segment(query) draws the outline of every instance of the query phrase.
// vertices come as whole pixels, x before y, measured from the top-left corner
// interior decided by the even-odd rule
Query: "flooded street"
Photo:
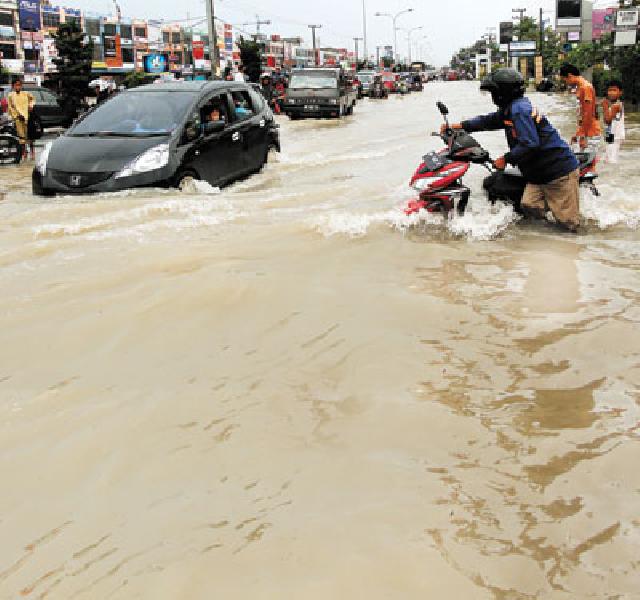
[[[514,599],[637,598],[640,585],[640,475],[635,467],[640,435],[640,149],[632,140],[617,168],[601,165],[600,199],[583,190],[584,231],[576,237],[545,223],[520,222],[508,206],[488,206],[480,189],[486,171],[472,166],[472,210],[452,220],[404,217],[410,177],[423,154],[442,145],[428,134],[441,124],[435,100],[447,102],[454,120],[492,110],[476,83],[435,83],[422,94],[361,103],[345,122],[280,120],[283,149],[262,174],[218,192],[203,184],[189,191],[149,190],[121,194],[40,199],[30,195],[30,167],[2,168],[3,198],[0,202],[0,598],[202,600],[211,598],[301,600],[407,598]],[[565,98],[532,95],[534,102],[570,137],[576,112]],[[476,136],[496,157],[505,147],[503,132]],[[640,122],[630,122],[629,137],[640,140]]]

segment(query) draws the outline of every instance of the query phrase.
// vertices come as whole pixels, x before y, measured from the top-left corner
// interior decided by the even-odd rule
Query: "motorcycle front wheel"
[[[18,140],[16,138],[9,136],[0,136],[0,165],[4,165],[19,164],[22,157],[22,150]]]

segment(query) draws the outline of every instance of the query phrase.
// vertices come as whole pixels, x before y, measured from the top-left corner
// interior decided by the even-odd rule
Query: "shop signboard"
[[[23,31],[38,31],[41,29],[40,6],[40,0],[19,0],[19,19],[20,29]]]
[[[509,45],[509,51],[512,58],[521,57],[527,57],[536,56],[536,51],[537,45],[535,41],[519,41],[517,42],[511,42]]]

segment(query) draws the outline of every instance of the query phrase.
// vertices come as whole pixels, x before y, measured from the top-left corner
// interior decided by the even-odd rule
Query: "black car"
[[[33,193],[38,194],[106,192],[145,186],[180,186],[188,179],[204,180],[215,186],[222,186],[244,176],[260,171],[267,161],[270,149],[280,150],[279,132],[272,113],[262,96],[246,83],[190,81],[147,85],[121,93],[83,115],[69,130],[46,147],[39,158],[32,175]]]
[[[36,137],[40,137],[45,128],[60,127],[69,127],[73,122],[76,115],[75,111],[65,108],[59,97],[51,91],[42,87],[25,84],[23,90],[33,95],[35,102],[34,109],[32,115],[35,127]],[[2,85],[0,88],[0,100],[7,98],[12,89],[10,85]]]

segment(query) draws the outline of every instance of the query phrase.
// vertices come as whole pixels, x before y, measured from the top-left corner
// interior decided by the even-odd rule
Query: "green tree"
[[[124,81],[124,85],[129,89],[133,88],[153,82],[155,78],[154,76],[149,74],[135,71],[132,71],[126,75]]]
[[[57,70],[54,79],[56,86],[64,104],[78,113],[86,97],[89,93],[89,84],[91,80],[91,71],[93,51],[93,43],[91,39],[87,41],[78,24],[72,22],[59,25],[57,32],[53,34],[58,57],[53,60]]]
[[[242,37],[241,36],[239,45],[241,58],[245,73],[251,82],[256,83],[259,81],[262,70],[262,47],[255,40],[248,40]]]

